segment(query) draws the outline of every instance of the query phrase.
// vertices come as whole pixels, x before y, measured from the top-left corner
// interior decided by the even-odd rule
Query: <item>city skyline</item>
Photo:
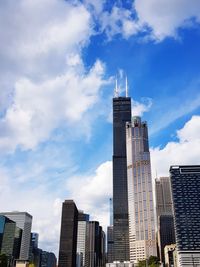
[[[94,217],[90,219],[99,221],[104,227],[109,225],[109,199],[112,195],[112,101],[116,77],[118,78],[119,96],[125,96],[125,80],[128,76],[128,94],[132,99],[132,115],[139,115],[148,122],[152,167],[152,178],[168,176],[169,166],[177,164],[197,164],[200,152],[200,95],[199,91],[200,33],[199,20],[200,8],[199,1],[187,2],[182,6],[178,0],[170,1],[149,0],[121,1],[95,1],[21,0],[17,1],[7,0],[0,4],[1,39],[0,48],[0,208],[1,212],[18,210],[27,212],[33,215],[33,231],[39,233],[41,247],[50,251],[58,252],[61,206],[64,199],[74,199],[80,209]]]

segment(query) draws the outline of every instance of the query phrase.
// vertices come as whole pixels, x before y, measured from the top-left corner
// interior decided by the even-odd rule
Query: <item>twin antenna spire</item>
[[[119,92],[118,81],[116,77],[115,84],[114,96],[115,98],[119,97]],[[128,82],[127,77],[126,75],[125,82],[125,94],[126,92],[125,96],[128,97]]]

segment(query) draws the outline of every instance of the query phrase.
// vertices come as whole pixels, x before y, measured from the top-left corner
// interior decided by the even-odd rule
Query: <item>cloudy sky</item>
[[[61,203],[65,199],[73,198],[77,204],[78,208],[90,213],[92,219],[99,220],[104,227],[109,221],[109,210],[108,201],[112,191],[112,101],[115,78],[118,77],[121,94],[124,95],[124,81],[127,74],[129,85],[129,93],[133,101],[133,115],[140,115],[148,121],[151,150],[153,177],[167,175],[170,164],[199,164],[200,148],[200,0],[137,0],[133,1],[79,0],[5,0],[0,2],[0,168],[0,211],[27,211],[33,215],[33,230],[40,234],[40,248],[57,253],[59,236]]]

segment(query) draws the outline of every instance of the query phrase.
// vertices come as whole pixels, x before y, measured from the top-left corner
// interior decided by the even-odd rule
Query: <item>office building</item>
[[[156,204],[156,212],[158,218],[161,215],[172,215],[172,207],[171,190],[170,181],[169,177],[160,177],[158,180],[158,177],[155,181],[155,186]]]
[[[73,200],[66,200],[63,202],[62,209],[61,227],[60,236],[59,259],[58,266],[61,267],[75,267],[76,265],[76,259],[77,241],[77,237],[78,217],[78,211],[76,206]]]
[[[101,267],[105,266],[105,236],[102,230],[102,228],[103,227],[99,226],[99,222],[95,221],[91,221],[87,224],[86,235],[86,246],[85,263],[85,267]]]
[[[101,252],[100,257],[100,266],[105,267],[106,261],[106,235],[102,228],[101,229],[101,238],[100,243],[101,241],[100,250],[100,254]]]
[[[29,254],[29,260],[32,264],[33,262],[35,266],[39,266],[37,264],[38,260],[36,260],[36,258],[38,259],[38,244],[39,234],[37,233],[31,233],[30,243]]]
[[[109,199],[110,213],[110,224],[107,228],[107,261],[108,263],[112,263],[114,260],[114,246],[113,229],[113,203],[112,198]]]
[[[85,266],[85,252],[86,234],[86,228],[89,221],[89,216],[88,214],[84,214],[83,211],[79,211],[78,218],[78,226],[77,243],[77,265],[75,266],[80,267]]]
[[[130,253],[130,261],[136,264],[139,260],[143,260],[152,255],[157,256],[156,246],[154,210],[153,199],[151,170],[148,136],[147,122],[142,122],[140,117],[133,117],[132,123],[126,123],[126,134],[127,162],[128,184],[128,196],[129,218],[129,231]]]
[[[172,209],[171,189],[169,177],[161,177],[160,179],[156,179],[155,182],[156,207],[157,221],[158,236],[158,240],[159,256],[161,261],[165,264],[164,249],[166,245],[170,245],[175,243],[175,234],[173,218]]]
[[[31,239],[32,247],[34,248],[38,248],[38,246],[39,234],[34,232],[32,233],[31,234]]]
[[[42,250],[41,255],[40,267],[56,267],[56,257],[54,253],[45,251],[43,251]]]
[[[124,261],[129,260],[129,245],[128,222],[128,205],[127,182],[127,170],[126,147],[126,122],[131,122],[131,98],[126,96],[127,97],[120,97],[116,94],[113,100],[113,228],[114,250],[114,259],[118,261]],[[116,90],[117,92],[117,85]]]
[[[14,260],[19,258],[21,241],[22,234],[22,230],[16,226],[16,222],[13,221],[6,217],[7,216],[0,215],[0,254],[5,254],[8,260],[7,266],[12,266],[14,262]]]
[[[170,176],[173,208],[175,228],[176,241],[177,253],[178,267],[195,266],[200,266],[200,165],[185,165],[181,166],[170,166]]]
[[[5,254],[7,257],[12,258],[13,256],[14,241],[15,237],[16,223],[6,217],[1,215],[0,217],[1,233],[1,239],[0,252],[1,254]]]
[[[21,242],[19,259],[24,261],[28,260],[29,256],[30,239],[32,222],[32,217],[29,213],[25,212],[19,212],[15,211],[17,212],[8,212],[0,213],[0,215],[4,215],[5,216],[11,220],[15,222],[16,222],[16,226],[22,229],[22,237]]]
[[[161,262],[165,263],[164,250],[165,246],[173,244],[175,244],[175,233],[174,224],[174,220],[172,215],[160,215],[158,218],[158,239],[159,255]]]
[[[113,226],[108,226],[107,229],[107,261],[108,263],[112,263],[114,260],[114,249],[113,242],[114,244],[113,237]]]

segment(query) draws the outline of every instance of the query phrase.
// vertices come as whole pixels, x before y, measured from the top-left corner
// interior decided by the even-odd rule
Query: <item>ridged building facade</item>
[[[126,124],[126,133],[127,163],[128,185],[128,197],[129,219],[129,231],[130,253],[130,261],[136,263],[140,260],[147,259],[150,255],[156,256],[157,254],[156,248],[155,227],[153,196],[151,169],[148,135],[147,122],[142,122],[140,117],[133,117],[132,122]]]

